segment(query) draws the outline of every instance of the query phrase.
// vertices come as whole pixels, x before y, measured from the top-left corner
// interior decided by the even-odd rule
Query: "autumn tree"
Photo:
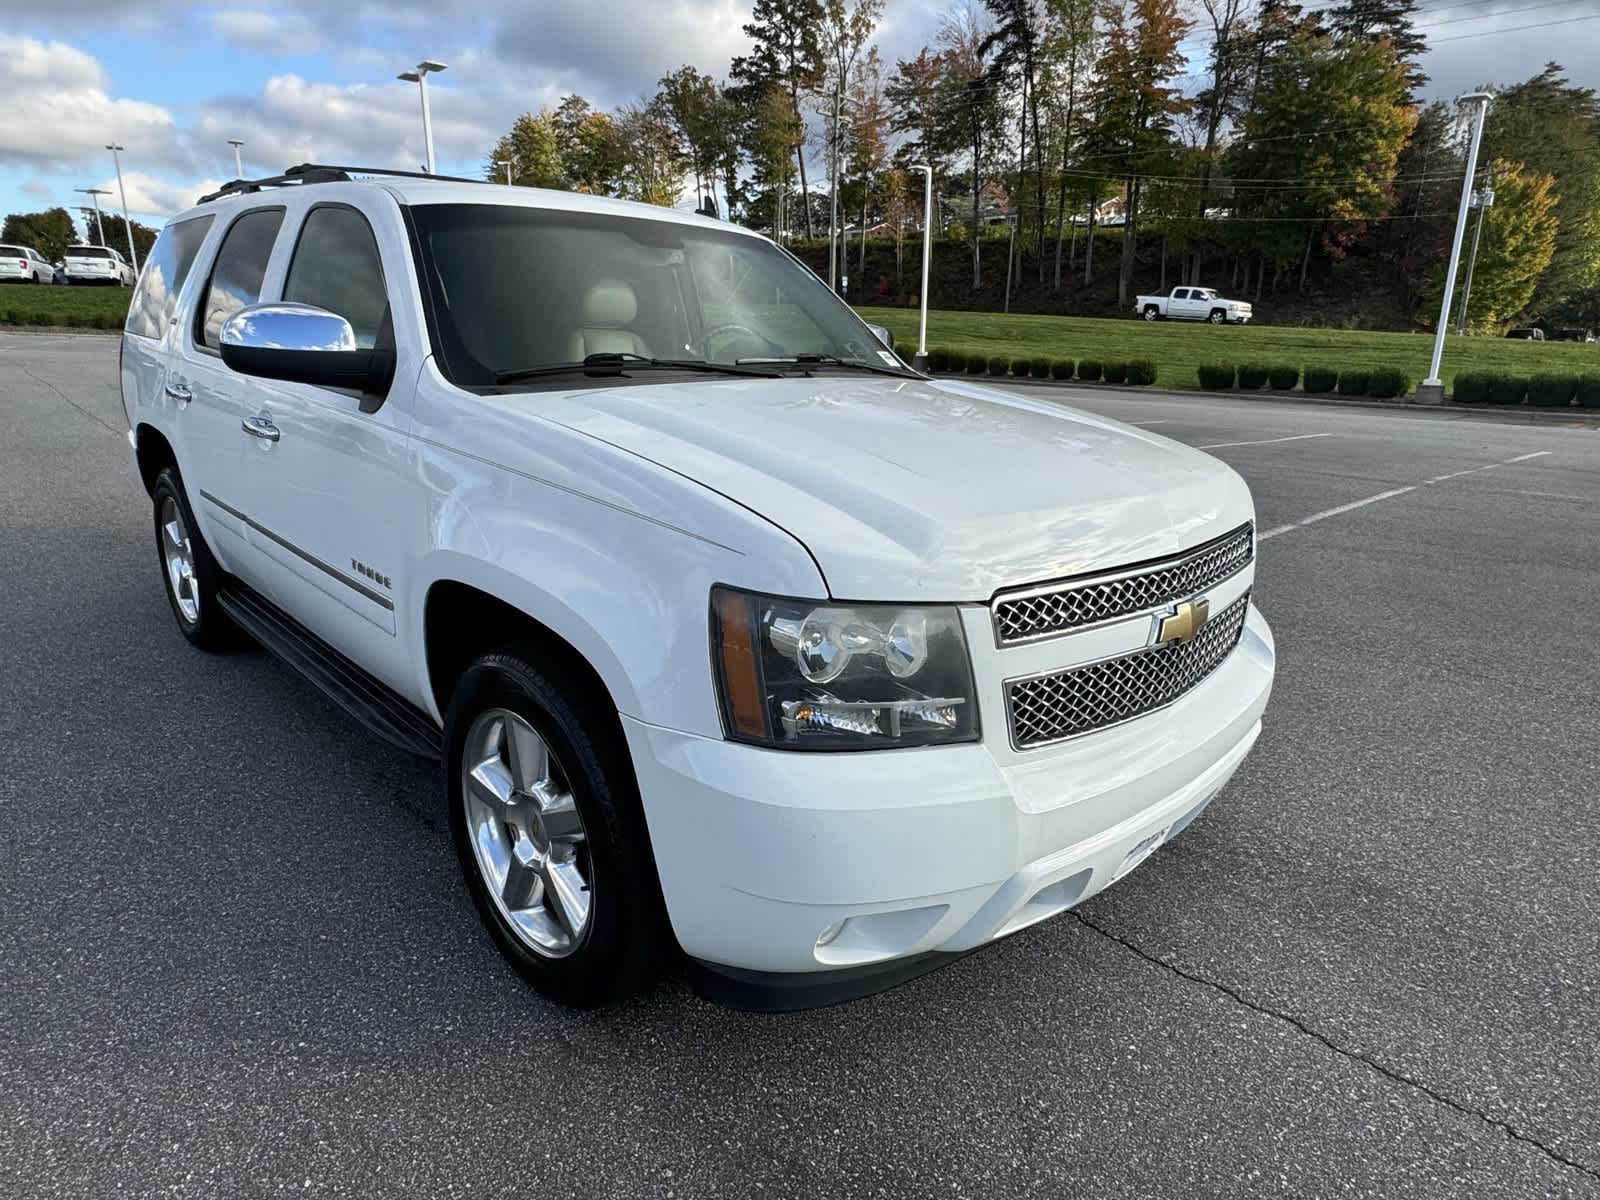
[[[609,114],[593,109],[586,100],[576,95],[565,96],[551,117],[561,166],[562,186],[570,190],[599,195],[615,194],[619,187],[624,168],[625,150],[616,119]]]
[[[849,175],[857,181],[862,234],[859,246],[858,277],[864,279],[866,255],[866,232],[869,222],[869,208],[889,163],[889,154],[887,141],[889,121],[882,75],[881,60],[875,47],[870,50],[857,71],[848,112]]]
[[[896,162],[903,170],[917,164],[928,164],[933,168],[935,192],[946,172],[946,160],[951,148],[944,108],[946,64],[944,56],[924,46],[915,59],[898,61],[884,89],[890,132],[900,139],[893,154]]]
[[[624,149],[620,193],[626,198],[666,207],[675,206],[681,196],[683,176],[687,166],[687,158],[682,140],[664,102],[657,98],[623,106],[616,119],[618,140]]]
[[[1059,291],[1062,277],[1064,232],[1069,188],[1069,179],[1079,147],[1089,99],[1096,41],[1095,0],[1047,0],[1048,21],[1045,46],[1045,80],[1042,89],[1053,112],[1057,133],[1059,171],[1057,189],[1054,272],[1054,288]]]
[[[558,136],[554,120],[547,110],[538,114],[524,113],[515,120],[510,131],[499,139],[484,166],[484,178],[491,180],[505,180],[505,168],[498,163],[508,162],[512,163],[512,180],[515,185],[551,188],[566,187]]]
[[[1136,256],[1139,208],[1144,176],[1153,160],[1171,143],[1174,119],[1189,110],[1190,104],[1176,85],[1185,61],[1178,47],[1190,25],[1179,13],[1177,0],[1108,0],[1102,6],[1103,36],[1098,58],[1095,103],[1099,135],[1125,184],[1125,210],[1117,303],[1124,308],[1129,303]]]
[[[973,268],[973,290],[981,287],[981,196],[987,171],[1002,149],[1004,109],[992,79],[992,64],[988,23],[977,9],[970,7],[948,14],[940,28],[941,58],[947,65],[940,108],[942,126],[951,145],[959,144],[969,160],[971,179],[971,221],[969,229]]]
[[[31,213],[14,213],[7,216],[0,231],[0,242],[30,246],[50,262],[60,261],[67,246],[76,242],[77,236],[72,217],[65,208],[56,207]]]
[[[748,102],[769,105],[768,84],[778,84],[789,97],[792,125],[797,133],[792,151],[797,162],[804,203],[806,237],[814,236],[803,146],[803,121],[799,96],[815,89],[825,71],[819,36],[824,13],[822,0],[754,0],[751,21],[743,26],[743,33],[753,41],[752,54],[733,59],[731,74],[743,87]]]
[[[774,81],[759,93],[747,136],[747,147],[756,185],[765,190],[771,231],[774,237],[782,239],[791,226],[787,205],[797,145],[802,137],[798,116],[789,93],[781,83]]]
[[[721,124],[727,118],[720,103],[720,93],[714,79],[687,65],[661,79],[659,84],[665,109],[675,124],[687,152],[696,187],[696,207],[700,207],[702,195],[708,190],[714,193],[720,157],[726,150],[726,134]]]
[[[1551,265],[1559,226],[1553,176],[1529,171],[1520,164],[1499,158],[1489,165],[1495,195],[1495,204],[1486,210],[1473,273],[1467,326],[1478,331],[1499,330],[1526,310],[1542,274]],[[1443,282],[1435,282],[1435,297]]]

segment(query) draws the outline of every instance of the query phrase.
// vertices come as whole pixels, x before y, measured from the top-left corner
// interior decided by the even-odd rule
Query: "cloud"
[[[28,37],[0,36],[0,96],[6,97],[6,120],[0,123],[0,162],[29,164],[38,167],[57,167],[105,157],[105,143],[113,139],[127,146],[129,153],[151,162],[172,163],[180,160],[177,130],[171,113],[160,105],[109,96],[106,73],[94,57],[61,42],[44,43]]]
[[[200,196],[217,190],[222,180],[210,179],[180,183],[143,172],[124,170],[122,180],[126,192],[129,211],[135,219],[153,219],[158,223],[194,205]],[[121,205],[116,176],[112,175],[93,186],[105,189],[110,195],[101,197],[102,210],[107,214],[121,214]]]
[[[322,47],[322,38],[315,24],[306,14],[291,12],[276,14],[260,10],[238,10],[227,9],[211,12],[210,19],[211,28],[229,44],[257,54],[281,56],[303,56],[315,53]]]

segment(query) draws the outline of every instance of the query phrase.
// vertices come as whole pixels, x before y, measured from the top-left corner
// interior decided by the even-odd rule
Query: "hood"
[[[1143,430],[1045,401],[954,383],[860,375],[831,375],[812,378],[702,380],[529,396],[541,416],[636,454],[723,494],[787,530],[811,551],[835,599],[985,601],[997,590],[1164,556],[1224,532],[1252,516],[1251,498],[1242,480],[1219,460]]]

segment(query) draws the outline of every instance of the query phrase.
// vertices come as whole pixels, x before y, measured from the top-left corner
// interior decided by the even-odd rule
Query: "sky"
[[[450,69],[430,79],[438,170],[477,176],[493,144],[517,116],[576,92],[607,109],[652,93],[658,78],[686,62],[723,79],[733,56],[745,51],[749,0],[234,0],[204,5],[171,0],[0,0],[0,213],[83,203],[74,188],[116,188],[108,141],[120,142],[128,206],[135,218],[157,226],[234,173],[230,138],[243,139],[245,175],[268,175],[302,160],[417,169],[424,158],[417,87],[394,78],[424,57],[444,61]],[[1433,44],[1422,65],[1431,77],[1426,98],[1446,98],[1485,82],[1516,82],[1559,60],[1575,82],[1600,87],[1600,0],[1419,0],[1418,20]],[[957,0],[888,0],[877,38],[886,65],[916,55]],[[1199,56],[1205,41],[1196,34],[1184,47]]]

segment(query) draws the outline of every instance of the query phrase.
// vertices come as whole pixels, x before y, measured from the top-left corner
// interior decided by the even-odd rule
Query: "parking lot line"
[[[1418,483],[1387,490],[1368,497],[1320,511],[1300,520],[1276,527],[1258,534],[1257,542],[1339,515],[1385,500],[1409,493],[1440,482],[1523,462],[1554,453],[1547,449],[1428,478]]]
[[[1223,448],[1262,445],[1330,437],[1334,435],[1324,432],[1265,439],[1207,444],[1195,447],[1204,450]]]

